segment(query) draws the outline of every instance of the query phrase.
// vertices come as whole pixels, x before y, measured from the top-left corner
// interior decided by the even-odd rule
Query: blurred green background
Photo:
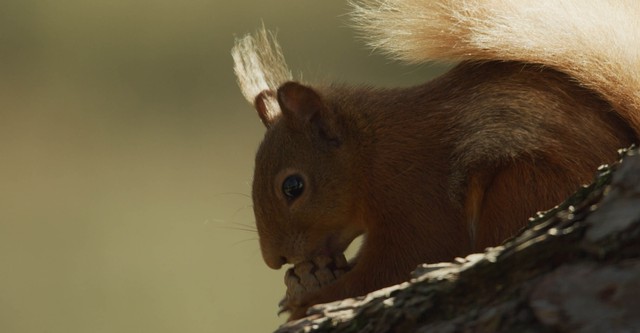
[[[0,332],[270,332],[285,320],[276,316],[277,304],[284,292],[282,271],[270,271],[262,262],[253,225],[250,192],[254,154],[264,130],[252,108],[243,99],[235,83],[229,51],[235,38],[258,28],[263,20],[267,27],[276,29],[290,66],[308,81],[334,80],[388,85],[409,84],[424,81],[430,68],[400,66],[368,50],[349,27],[345,1],[324,1],[112,0],[108,1],[64,0],[55,1],[3,0],[0,6]]]

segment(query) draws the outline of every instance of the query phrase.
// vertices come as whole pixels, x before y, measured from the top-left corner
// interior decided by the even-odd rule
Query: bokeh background
[[[254,229],[250,193],[254,154],[264,130],[252,108],[244,101],[235,83],[229,51],[236,37],[255,30],[263,23],[277,31],[290,66],[307,81],[337,81],[386,85],[406,85],[426,80],[430,68],[402,66],[368,50],[348,26],[346,1],[94,0],[2,0],[0,7],[0,332],[271,332],[285,319],[276,316],[277,303],[284,293],[283,272],[269,270],[262,262]]]

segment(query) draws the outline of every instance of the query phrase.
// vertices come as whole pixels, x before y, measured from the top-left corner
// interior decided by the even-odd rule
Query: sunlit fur
[[[257,95],[266,90],[275,92],[280,85],[292,79],[292,75],[286,64],[281,48],[277,42],[273,33],[269,32],[263,27],[253,35],[247,35],[237,40],[232,50],[232,55],[234,62],[234,69],[238,83],[244,96],[249,103],[253,104]],[[267,108],[268,118],[274,119],[280,112],[277,102],[273,96],[265,96],[265,104]]]

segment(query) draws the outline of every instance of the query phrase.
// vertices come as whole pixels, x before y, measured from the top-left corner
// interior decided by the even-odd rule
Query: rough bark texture
[[[640,332],[640,156],[638,150],[621,151],[623,162],[610,167],[601,167],[593,184],[582,189],[558,207],[537,217],[517,236],[507,241],[501,246],[448,263],[423,265],[416,270],[412,281],[375,292],[363,297],[316,306],[310,310],[310,317],[283,325],[276,332],[281,333],[304,332],[595,332]]]

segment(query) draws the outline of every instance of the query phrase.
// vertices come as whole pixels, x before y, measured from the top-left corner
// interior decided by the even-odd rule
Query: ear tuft
[[[281,48],[277,42],[274,34],[266,30],[263,26],[259,31],[252,35],[248,35],[237,40],[232,50],[232,55],[234,62],[234,69],[241,92],[247,100],[254,105],[263,123],[268,127],[273,123],[280,113],[279,107],[274,93],[280,85],[292,79],[292,75],[287,66]]]

